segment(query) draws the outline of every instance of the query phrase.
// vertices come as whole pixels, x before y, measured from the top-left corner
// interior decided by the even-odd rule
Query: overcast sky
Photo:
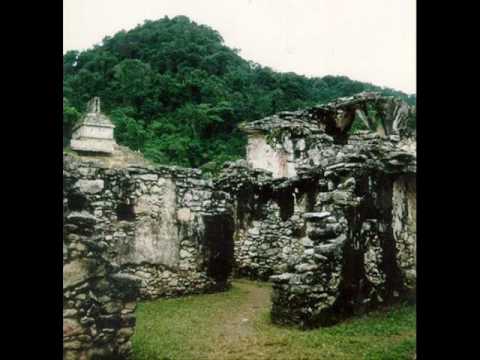
[[[353,79],[390,87],[409,93],[416,93],[416,0],[410,0],[116,0],[64,0],[64,52],[71,50],[84,50],[100,42],[107,35],[111,36],[121,29],[129,30],[145,20],[156,20],[166,16],[185,15],[197,23],[208,25],[220,33],[228,46],[240,49],[240,55],[244,58],[283,72],[291,71],[309,76],[345,75]]]

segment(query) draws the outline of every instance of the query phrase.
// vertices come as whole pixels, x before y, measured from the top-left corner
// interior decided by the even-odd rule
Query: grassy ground
[[[271,324],[269,316],[271,290],[269,285],[244,280],[234,281],[232,289],[224,293],[201,295],[175,299],[168,299],[140,303],[137,312],[137,325],[133,340],[134,360],[244,360],[248,359],[301,360],[339,359],[392,360],[412,359],[415,348],[415,306],[403,306],[387,311],[378,311],[329,328],[322,328],[310,331],[303,331],[286,327],[279,327]]]

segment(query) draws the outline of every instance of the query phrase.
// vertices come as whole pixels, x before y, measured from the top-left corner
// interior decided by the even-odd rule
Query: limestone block
[[[64,318],[63,323],[63,335],[64,337],[68,337],[83,334],[84,330],[82,326],[77,320],[69,318]]]
[[[63,269],[63,286],[64,290],[67,288],[74,286],[83,282],[87,280],[90,276],[87,262],[84,260],[75,260],[67,264],[64,264]]]
[[[79,189],[80,192],[90,194],[95,194],[101,192],[104,188],[104,181],[100,179],[94,180],[79,179],[76,183],[74,187]]]
[[[177,219],[182,222],[187,222],[192,221],[194,217],[190,209],[188,208],[182,208],[178,210],[177,211]]]

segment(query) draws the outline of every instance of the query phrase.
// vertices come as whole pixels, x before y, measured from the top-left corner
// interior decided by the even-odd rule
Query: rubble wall
[[[270,278],[273,283],[272,320],[277,323],[295,325],[305,328],[332,324],[352,315],[408,298],[415,291],[415,195],[415,155],[400,148],[398,138],[383,138],[375,134],[354,135],[344,144],[335,144],[332,138],[324,133],[315,138],[295,139],[294,146],[301,145],[297,152],[298,175],[288,178],[275,178],[266,169],[253,169],[241,161],[229,165],[217,180],[216,186],[232,194],[235,211],[235,266],[238,274],[263,279]]]
[[[135,302],[140,299],[150,299],[221,290],[228,286],[233,260],[233,218],[228,204],[229,194],[213,191],[212,182],[202,179],[200,170],[166,167],[131,166],[127,167],[107,167],[100,161],[86,160],[79,157],[64,154],[64,339],[65,358],[79,359],[85,356],[89,359],[96,350],[99,357],[113,354],[120,357],[130,352],[129,338],[133,334]],[[129,281],[135,283],[135,291],[126,291],[134,285],[123,285]],[[216,228],[223,229],[220,233],[211,230]]]
[[[390,304],[406,299],[410,299],[415,290],[415,245],[416,239],[413,219],[415,212],[415,192],[401,176],[374,171],[360,171],[327,176],[329,185],[318,193],[313,212],[303,214],[307,222],[306,235],[310,245],[286,272],[272,277],[274,292],[272,311],[272,318],[275,323],[296,325],[304,328],[333,324],[350,316],[363,313],[384,304]],[[407,207],[410,211],[410,218],[406,212]]]
[[[269,200],[259,206],[259,212],[252,217],[248,223],[240,225],[236,230],[235,243],[235,263],[236,275],[245,276],[255,279],[267,280],[272,275],[280,273],[284,271],[285,265],[290,257],[303,251],[303,245],[301,237],[301,228],[304,227],[300,209],[296,205],[292,214],[282,214],[288,209],[282,209],[278,203],[274,200]]]
[[[397,262],[407,282],[408,287],[414,289],[416,284],[416,179],[412,176],[401,176],[393,184],[393,232],[396,243],[396,249],[398,253]]]
[[[135,323],[134,310],[140,284],[138,280],[124,273],[107,259],[105,244],[96,232],[97,218],[90,213],[73,209],[69,210],[68,205],[64,203],[63,275],[63,344],[64,350],[63,359],[67,360],[103,358],[127,359],[131,352],[131,344],[130,339],[133,334]]]
[[[272,320],[277,323],[295,325],[305,328],[333,324],[347,317],[373,309],[383,304],[389,304],[406,299],[410,299],[415,290],[415,248],[416,240],[414,220],[415,208],[415,193],[403,175],[398,178],[392,175],[367,172],[329,177],[326,186],[319,182],[313,209],[296,214],[305,224],[303,236],[298,238],[303,250],[282,259],[286,267],[276,267],[283,270],[271,277],[274,290],[272,312]]]

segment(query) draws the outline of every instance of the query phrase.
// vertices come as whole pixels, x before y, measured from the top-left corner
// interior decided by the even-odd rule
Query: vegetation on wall
[[[116,126],[115,135],[117,142],[144,153],[146,157],[158,163],[202,168],[214,172],[223,162],[236,159],[244,156],[246,138],[236,127],[239,122],[256,120],[282,110],[294,110],[329,101],[340,96],[349,96],[362,91],[379,91],[384,94],[398,96],[415,105],[415,95],[410,95],[394,90],[352,80],[343,76],[327,76],[320,78],[310,78],[292,73],[280,73],[239,57],[237,49],[229,49],[218,32],[205,25],[199,25],[182,15],[171,19],[166,17],[157,21],[146,21],[130,31],[120,31],[113,36],[104,38],[101,43],[86,51],[69,51],[63,57],[64,75],[64,145],[68,142],[73,125],[85,108],[87,101],[94,96],[100,96],[102,100],[102,111],[110,115]]]

